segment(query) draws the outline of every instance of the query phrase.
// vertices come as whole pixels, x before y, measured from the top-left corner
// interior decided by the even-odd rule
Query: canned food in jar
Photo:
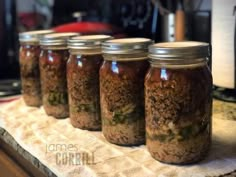
[[[68,88],[69,104],[70,118],[71,122],[74,127],[83,129],[92,130],[100,130],[101,128],[100,106],[99,89],[99,70],[103,59],[101,51],[101,43],[106,40],[111,38],[111,36],[103,35],[89,35],[87,36],[80,36],[71,38],[68,42],[68,46],[70,50],[70,55],[69,59],[67,63],[67,82]]]
[[[19,34],[20,47],[19,51],[19,55],[20,71],[21,75],[22,93],[24,101],[28,106],[33,106],[37,107],[41,106],[42,102],[41,93],[40,79],[39,66],[39,56],[40,52],[39,39],[41,36],[54,32],[51,30],[41,30],[39,31],[34,31],[24,32]]]
[[[204,158],[209,150],[211,143],[211,130],[212,98],[211,94],[212,86],[212,77],[209,69],[207,65],[207,58],[209,55],[209,45],[205,43],[195,42],[174,42],[172,43],[161,43],[150,46],[149,50],[149,54],[151,66],[145,78],[145,101],[146,123],[146,144],[149,151],[155,159],[165,163],[182,164],[186,164],[196,162]]]
[[[54,34],[45,35],[40,41],[42,49],[40,56],[40,70],[42,90],[43,104],[44,109],[47,115],[53,116],[57,118],[64,118],[69,116],[68,99],[67,92],[66,69],[66,65],[69,55],[67,44],[67,38],[78,35],[77,33],[56,33]]]
[[[145,139],[144,98],[144,77],[149,65],[147,59],[147,46],[153,42],[149,39],[143,38],[131,38],[129,39],[116,39],[107,41],[103,45],[104,62],[103,63],[100,70],[100,99],[102,122],[102,131],[105,137],[109,142],[120,145],[139,145],[144,143]]]

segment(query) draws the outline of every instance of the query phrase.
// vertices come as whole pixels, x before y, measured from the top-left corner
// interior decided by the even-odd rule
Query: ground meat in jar
[[[41,82],[42,88],[43,102],[43,106],[45,110],[45,111],[48,115],[53,116],[57,118],[64,118],[69,116],[68,100],[67,91],[66,70],[66,63],[69,55],[68,50],[51,50],[43,49],[40,56],[40,66]]]
[[[120,145],[137,145],[145,143],[145,130],[144,107],[144,77],[147,69],[149,65],[147,61],[143,60],[144,61],[131,61],[127,62],[105,61],[104,62],[100,70],[100,100],[101,106],[102,126],[102,130],[105,137],[109,142]]]
[[[209,149],[211,142],[211,121],[212,101],[211,94],[212,80],[211,75],[207,67],[204,66],[200,67],[179,69],[151,68],[146,76],[145,83],[145,101],[146,123],[146,141],[147,147],[153,157],[158,160],[163,162],[177,164],[186,164],[198,161],[205,157]]]
[[[39,70],[39,59],[40,47],[37,45],[26,45],[22,44],[20,48],[19,56],[20,62],[20,70],[21,76],[22,90],[23,98],[26,104],[26,105],[39,107],[42,103],[41,96],[40,75]]]
[[[71,122],[74,127],[83,129],[92,130],[100,130],[101,128],[100,108],[99,87],[99,71],[102,60],[102,54],[88,55],[73,55],[71,54],[67,64],[67,76],[68,88],[69,104],[70,116]]]

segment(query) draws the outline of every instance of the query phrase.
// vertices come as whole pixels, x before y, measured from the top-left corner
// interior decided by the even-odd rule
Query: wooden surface
[[[25,171],[12,159],[1,149],[0,150],[0,172],[1,172],[0,176],[7,177],[16,177],[14,176],[21,177],[27,177],[29,176],[27,172]]]
[[[43,177],[47,176],[45,175],[35,167],[28,161],[18,153],[10,146],[0,139],[0,177]]]

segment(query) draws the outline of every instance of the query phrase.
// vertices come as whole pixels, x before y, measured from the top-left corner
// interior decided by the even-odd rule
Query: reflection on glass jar
[[[207,65],[208,49],[208,44],[195,42],[177,42],[173,43],[161,43],[153,45],[149,48],[149,52],[151,60],[151,67],[146,75],[145,82],[145,101],[146,123],[146,142],[148,150],[154,158],[162,162],[177,164],[186,164],[196,162],[204,158],[209,150],[211,143],[211,124],[212,102],[212,97],[211,93],[212,89],[212,77],[209,69]]]
[[[152,43],[149,39],[139,38],[132,38],[130,39],[122,39],[110,40],[104,43],[103,48],[104,58],[105,60],[100,70],[100,98],[102,122],[102,131],[105,137],[109,142],[120,145],[136,145],[143,144],[145,140],[145,130],[144,107],[144,80],[145,74],[149,66],[147,59],[147,46]]]
[[[21,76],[22,92],[23,98],[27,106],[34,106],[38,107],[42,105],[41,94],[40,78],[39,69],[39,56],[40,52],[39,39],[41,36],[53,32],[50,30],[42,30],[40,31],[33,31],[21,33],[19,35],[20,46],[19,55],[20,68]]]
[[[68,45],[70,49],[70,56],[67,65],[67,76],[68,88],[69,102],[70,118],[71,122],[74,127],[83,129],[92,130],[101,130],[100,106],[99,89],[99,71],[103,58],[101,52],[101,43],[106,40],[111,38],[110,36],[102,35],[90,35],[88,36],[81,36],[75,37],[70,39]]]
[[[53,34],[45,35],[40,41],[42,49],[40,56],[40,69],[41,81],[43,101],[43,106],[45,111],[48,115],[53,116],[57,118],[64,118],[69,116],[68,99],[67,93],[66,70],[66,65],[69,55],[68,49],[66,44],[69,37],[77,35],[76,33],[61,33],[57,34]]]

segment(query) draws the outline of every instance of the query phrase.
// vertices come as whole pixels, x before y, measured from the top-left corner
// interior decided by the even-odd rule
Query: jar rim
[[[73,37],[69,39],[68,40],[68,48],[73,49],[80,49],[84,50],[85,49],[101,48],[102,43],[110,39],[113,39],[113,37],[109,35],[82,35],[84,36],[79,36]]]
[[[31,31],[23,32],[19,33],[19,41],[22,42],[39,42],[40,38],[45,35],[48,34],[53,33],[54,31],[50,29],[48,30],[39,30]]]
[[[193,41],[182,41],[180,42],[167,42],[152,44],[154,45],[149,46],[149,58],[153,59],[154,60],[180,60],[189,59],[210,57],[210,47],[208,43]]]
[[[67,40],[72,37],[77,36],[80,34],[78,33],[66,32],[64,33],[53,33],[45,35],[41,38],[40,39],[40,45],[45,46],[54,46],[63,45],[67,45]]]
[[[148,50],[148,46],[154,43],[153,42],[151,39],[145,38],[123,38],[119,39],[115,39],[109,40],[103,43],[102,46],[102,52],[108,54],[129,54],[138,53],[141,51],[147,52]]]

